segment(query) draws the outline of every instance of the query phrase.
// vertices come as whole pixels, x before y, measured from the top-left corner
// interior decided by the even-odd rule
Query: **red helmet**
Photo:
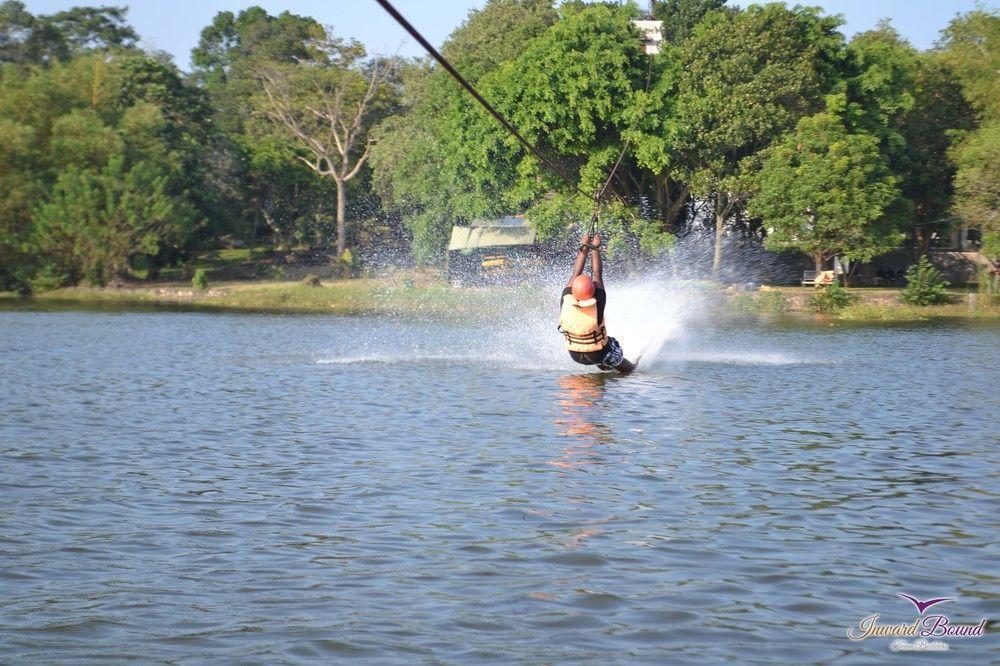
[[[595,285],[593,281],[589,276],[581,274],[574,278],[571,284],[571,292],[573,297],[577,300],[579,304],[585,307],[594,304]]]

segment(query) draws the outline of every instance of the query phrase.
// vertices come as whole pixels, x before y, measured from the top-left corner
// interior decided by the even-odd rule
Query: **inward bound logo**
[[[983,617],[978,623],[953,623],[948,616],[941,614],[924,614],[931,607],[954,600],[950,598],[935,598],[924,600],[905,594],[897,595],[911,602],[921,615],[912,622],[895,624],[880,624],[878,613],[866,617],[847,630],[848,638],[855,641],[883,637],[895,638],[889,646],[892,651],[948,651],[949,645],[941,638],[977,638],[983,636],[988,619]],[[916,639],[910,642],[906,638]]]
[[[921,616],[927,608],[933,605],[953,600],[949,598],[940,598],[924,601],[920,601],[909,595],[903,594],[899,594],[896,596],[910,600],[918,610]]]

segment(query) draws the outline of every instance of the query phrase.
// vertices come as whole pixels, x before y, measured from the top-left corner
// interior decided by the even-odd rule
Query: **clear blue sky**
[[[421,48],[400,29],[373,0],[296,0],[247,2],[235,0],[71,0],[24,0],[29,11],[36,14],[47,14],[78,5],[129,5],[130,22],[142,36],[142,46],[169,51],[182,69],[188,69],[191,49],[196,45],[201,29],[209,23],[217,12],[227,10],[235,12],[254,4],[262,6],[270,13],[279,13],[285,10],[314,17],[322,23],[332,26],[337,36],[357,38],[372,52],[413,56],[422,54]],[[881,18],[889,18],[898,31],[916,47],[924,49],[932,46],[940,31],[956,15],[976,8],[976,0],[800,0],[799,4],[822,6],[827,13],[841,13],[847,21],[842,29],[848,36],[872,28]],[[394,4],[434,45],[439,45],[464,19],[470,9],[482,7],[487,0],[394,0]],[[1000,0],[989,0],[980,3],[988,7],[999,7]],[[754,3],[750,0],[730,0],[731,4],[744,6]]]

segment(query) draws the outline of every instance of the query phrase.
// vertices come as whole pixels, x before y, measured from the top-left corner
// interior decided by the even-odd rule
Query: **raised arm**
[[[580,248],[574,263],[573,272],[566,286],[568,287],[572,286],[573,280],[583,272],[585,266],[587,255],[587,248],[589,245],[590,239],[588,234],[585,234],[582,239]]]
[[[603,289],[602,264],[602,260],[600,250],[601,239],[599,234],[595,234],[592,245],[591,256],[591,263],[593,278],[596,287]]]

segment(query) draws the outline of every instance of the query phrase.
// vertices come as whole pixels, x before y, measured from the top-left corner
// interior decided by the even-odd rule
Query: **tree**
[[[24,283],[31,264],[31,257],[25,242],[30,232],[32,206],[43,194],[38,172],[39,155],[36,148],[33,129],[29,126],[21,124],[7,118],[0,117],[0,289],[5,290],[15,288]]]
[[[937,48],[945,62],[956,72],[967,98],[981,118],[995,118],[1000,116],[1000,78],[996,75],[1000,67],[1000,9],[978,9],[963,15],[956,17],[943,32]]]
[[[475,104],[444,70],[423,60],[401,68],[403,113],[386,120],[379,129],[372,156],[375,186],[385,202],[401,212],[405,224],[413,235],[411,251],[418,263],[433,263],[441,259],[452,224],[482,216],[511,212],[497,190],[483,178],[471,177],[480,171],[470,160],[466,122]],[[442,47],[443,53],[472,84],[479,85],[481,79],[520,54],[526,45],[555,21],[557,15],[550,0],[490,0],[482,10],[470,12],[468,19],[451,35]],[[477,117],[493,133],[492,121]]]
[[[948,211],[952,204],[954,165],[946,156],[953,131],[970,127],[972,122],[971,109],[964,99],[953,71],[937,53],[918,53],[884,20],[876,29],[858,34],[849,43],[845,68],[845,105],[844,116],[852,130],[867,132],[879,138],[880,151],[899,183],[901,195],[900,205],[909,208],[906,227],[915,255],[925,253],[933,233],[949,226]]]
[[[905,148],[905,140],[899,129],[901,119],[914,108],[916,80],[920,66],[918,52],[895,31],[887,21],[882,21],[876,29],[856,34],[848,45],[843,66],[846,103],[844,117],[852,129],[866,132],[879,138],[881,150],[895,167]]]
[[[139,37],[132,27],[127,24],[128,7],[75,7],[40,19],[62,35],[67,45],[70,55],[80,54],[89,50],[105,50],[134,47]]]
[[[621,161],[605,197],[617,203],[603,209],[600,224],[613,233],[612,252],[627,244],[658,252],[669,242],[658,210],[645,219],[635,210],[643,201],[664,201],[653,195],[670,139],[669,123],[676,62],[671,51],[654,60],[646,56],[632,22],[634,7],[565,3],[556,22],[546,26],[550,14],[525,10],[519,2],[496,2],[487,7],[495,12],[507,12],[508,24],[522,17],[521,32],[535,36],[507,52],[518,54],[494,69],[471,67],[472,72],[486,72],[472,83],[534,144],[557,165],[570,184],[544,166],[437,69],[409,71],[407,92],[418,90],[420,96],[405,117],[388,124],[399,150],[383,137],[376,151],[376,171],[381,187],[390,186],[395,200],[411,197],[420,201],[408,218],[411,227],[419,229],[413,244],[424,247],[419,237],[433,237],[432,247],[442,248],[451,224],[476,217],[524,212],[543,239],[564,233],[568,224],[586,224],[593,207],[593,194],[577,197],[576,191],[598,192],[621,155]],[[429,161],[433,169],[420,168],[421,161]],[[621,152],[628,139],[629,151]]]
[[[824,262],[837,255],[856,261],[866,261],[895,247],[901,239],[892,207],[899,197],[896,178],[891,175],[879,152],[877,137],[862,132],[850,133],[839,115],[825,111],[801,119],[792,133],[767,151],[763,166],[757,177],[758,190],[749,203],[748,212],[763,219],[769,231],[764,245],[772,250],[799,250],[812,256],[817,271],[822,270]]]
[[[939,47],[941,57],[957,74],[966,97],[976,113],[977,127],[965,132],[957,132],[950,154],[957,167],[955,182],[956,192],[954,210],[969,226],[979,227],[982,233],[983,253],[991,257],[1000,257],[1000,218],[997,213],[1000,202],[1000,87],[997,74],[1000,69],[1000,11],[981,9],[956,18],[944,32]]]
[[[123,156],[115,156],[100,170],[72,167],[65,170],[56,181],[51,198],[35,212],[34,238],[37,245],[59,266],[74,278],[100,284],[127,271],[129,259],[136,253],[156,254],[159,243],[171,236],[183,234],[193,222],[194,212],[191,207],[169,193],[169,177],[153,164],[141,162],[127,170]]]
[[[258,6],[252,6],[236,15],[228,11],[218,12],[210,25],[202,29],[199,44],[191,51],[195,77],[206,87],[217,88],[218,84],[229,81],[252,85],[252,64],[256,61],[287,63],[302,62],[324,62],[326,55],[321,45],[328,39],[325,29],[313,18],[296,15],[286,11],[274,17]]]
[[[295,65],[281,67],[262,65],[257,70],[259,90],[255,106],[271,123],[284,130],[300,151],[296,157],[319,176],[329,178],[335,183],[337,192],[337,213],[336,252],[341,257],[346,247],[346,223],[347,183],[358,175],[370,155],[372,136],[369,128],[386,112],[391,96],[386,82],[391,70],[391,61],[375,61],[362,68],[352,55],[329,67],[307,67]]]
[[[690,37],[696,25],[710,12],[723,8],[726,0],[657,0],[652,3],[652,11],[654,18],[663,21],[662,34],[665,42],[676,45],[680,45]]]
[[[721,267],[723,240],[727,223],[736,216],[752,192],[760,152],[796,124],[799,119],[822,108],[824,97],[838,84],[844,39],[837,30],[841,19],[821,16],[816,9],[771,4],[751,7],[741,12],[717,11],[708,13],[682,45],[682,62],[677,105],[680,127],[677,145],[683,155],[684,179],[699,198],[713,202],[715,221],[715,249],[712,268],[717,274]]]
[[[593,205],[593,194],[576,203],[563,201],[576,190],[597,194],[613,172],[606,194],[630,206],[615,206],[603,211],[602,224],[616,232],[608,249],[614,252],[623,241],[635,239],[641,247],[661,250],[669,241],[662,223],[671,213],[657,209],[648,225],[634,209],[645,199],[662,205],[666,200],[653,194],[670,161],[677,59],[672,48],[655,57],[646,56],[632,21],[636,14],[631,6],[613,7],[597,4],[566,7],[557,22],[522,48],[522,54],[482,80],[483,87],[526,138],[555,160],[575,184],[572,189],[540,164],[477,109],[464,124],[467,128],[482,127],[475,135],[473,162],[512,206],[530,205],[528,217],[544,237],[566,231],[563,214],[552,215],[554,202],[582,213],[577,222],[585,222]]]
[[[454,64],[466,79],[474,82],[520,56],[523,47],[558,18],[551,0],[489,0],[482,10],[472,9],[463,24],[456,28],[442,47],[442,54]]]
[[[926,254],[920,256],[918,262],[908,268],[905,275],[906,284],[900,295],[901,300],[907,303],[922,306],[940,303],[947,301],[946,287],[950,284],[943,278],[943,274],[932,265]]]
[[[7,0],[0,5],[0,61],[21,64],[43,64],[58,60],[65,60],[91,50],[127,49],[135,46],[139,36],[126,22],[127,7],[76,7],[50,15],[34,16],[27,11],[23,2],[16,0]]]
[[[632,13],[629,9],[594,5],[565,10],[560,20],[525,46],[520,56],[483,80],[483,86],[524,136],[548,155],[553,155],[567,172],[575,177],[584,191],[591,192],[603,184],[605,174],[617,157],[622,144],[622,129],[627,126],[626,109],[645,84],[648,62],[631,24]],[[532,199],[549,190],[565,188],[556,175],[543,170],[535,157],[525,151],[511,138],[496,130],[500,143],[481,143],[480,158],[483,164],[498,164],[495,152],[513,156],[502,160],[515,168],[521,182],[512,186],[523,189],[522,199]],[[483,130],[497,128],[494,120],[485,124]],[[487,120],[486,115],[473,107],[477,117]]]
[[[897,156],[895,173],[900,177],[901,196],[911,203],[912,212],[907,230],[916,255],[926,254],[932,234],[950,228],[955,186],[956,162],[948,156],[954,134],[973,128],[974,120],[971,107],[963,96],[961,86],[951,69],[935,54],[921,54],[913,82],[913,107],[901,115],[895,123],[905,145]]]
[[[5,120],[1,130],[10,147],[0,155],[0,176],[9,187],[0,190],[0,208],[12,215],[0,225],[0,250],[13,261],[3,266],[4,279],[22,288],[35,282],[32,275],[41,274],[102,282],[131,272],[132,261],[144,254],[153,275],[159,254],[179,254],[215,215],[218,196],[208,174],[209,158],[217,143],[203,93],[184,85],[175,68],[143,54],[128,51],[115,54],[99,52],[80,55],[63,62],[18,66],[17,75],[0,77],[0,112]]]
[[[322,246],[333,233],[336,190],[328,179],[318,179],[296,156],[295,144],[255,108],[255,96],[258,92],[257,68],[261,66],[290,66],[300,62],[319,67],[328,65],[328,53],[320,46],[329,41],[324,28],[314,19],[284,12],[274,17],[259,7],[251,7],[238,13],[220,12],[202,32],[198,46],[192,51],[193,77],[209,95],[214,109],[213,123],[225,138],[225,147],[216,154],[222,162],[220,171],[229,194],[229,209],[238,213],[237,235],[256,240],[262,227],[270,231],[272,246],[278,250],[287,250],[296,245]]]
[[[951,154],[958,168],[955,180],[956,194],[955,212],[970,226],[979,228],[982,235],[982,253],[994,259],[1000,258],[1000,167],[1000,119],[994,119],[985,123],[976,130],[968,133],[953,146]]]
[[[439,130],[441,119],[434,111],[437,105],[431,100],[438,95],[456,93],[445,87],[449,83],[439,76],[445,72],[433,70],[425,63],[416,63],[403,68],[404,103],[408,108],[404,113],[387,119],[378,129],[378,140],[374,143],[371,157],[375,186],[383,201],[401,211],[405,225],[412,233],[411,254],[419,264],[432,264],[439,259],[448,240],[448,233],[453,222],[469,212],[466,198],[462,196],[463,184],[454,170],[447,168],[448,156],[444,148],[445,139]]]

